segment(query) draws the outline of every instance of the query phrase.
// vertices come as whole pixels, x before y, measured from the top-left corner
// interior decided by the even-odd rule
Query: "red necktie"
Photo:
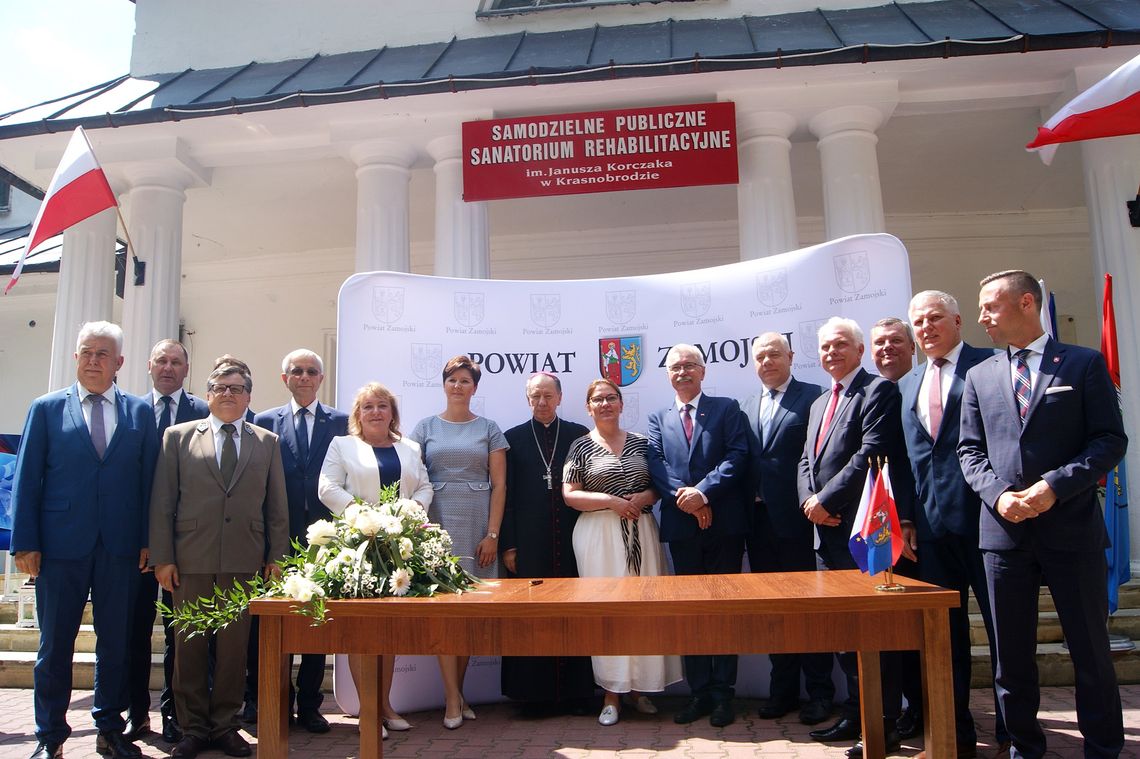
[[[928,410],[930,434],[932,439],[937,439],[943,415],[943,408],[941,396],[941,367],[947,363],[946,358],[937,358],[932,361],[934,368],[928,390]]]
[[[816,441],[815,452],[818,456],[828,432],[831,423],[836,409],[841,392],[843,388],[841,383],[835,383],[832,390],[832,394]]]
[[[692,419],[690,414],[691,406],[690,404],[684,404],[682,411],[682,423],[687,442],[691,443],[694,427]]]

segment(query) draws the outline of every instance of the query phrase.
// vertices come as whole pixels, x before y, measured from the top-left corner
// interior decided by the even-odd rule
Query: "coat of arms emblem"
[[[455,292],[453,299],[453,311],[456,322],[464,327],[473,327],[481,323],[484,317],[484,293],[466,292]]]
[[[530,298],[530,314],[532,322],[540,327],[551,328],[559,322],[561,315],[561,295],[548,293],[531,293]]]
[[[392,323],[397,321],[402,317],[404,309],[404,288],[400,287],[374,286],[372,290],[372,312],[374,317],[382,323]]]
[[[642,338],[638,336],[619,336],[599,339],[599,364],[600,376],[613,382],[620,387],[625,387],[636,381],[642,372],[643,364]]]
[[[711,282],[707,281],[683,285],[680,290],[682,311],[691,318],[697,318],[706,314],[711,305]]]
[[[868,255],[865,251],[856,251],[850,253],[835,255],[833,259],[833,266],[838,287],[843,291],[853,293],[858,292],[865,288],[870,280],[870,269]]]
[[[411,368],[414,374],[421,379],[428,380],[438,378],[443,367],[442,350],[442,344],[412,343],[410,347],[410,358]]]
[[[756,291],[757,299],[763,304],[771,308],[780,305],[788,296],[787,269],[776,269],[771,271],[761,272],[756,275]]]
[[[615,324],[621,325],[629,322],[636,314],[636,292],[632,290],[606,292],[605,309],[607,318]]]

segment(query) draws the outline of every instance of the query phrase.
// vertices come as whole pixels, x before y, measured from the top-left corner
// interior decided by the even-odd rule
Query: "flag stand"
[[[893,566],[886,570],[887,577],[885,583],[875,585],[875,591],[880,592],[905,592],[906,587],[900,583],[894,582],[893,573]]]

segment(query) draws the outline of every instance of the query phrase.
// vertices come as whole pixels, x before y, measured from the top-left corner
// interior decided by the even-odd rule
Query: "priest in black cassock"
[[[571,535],[579,512],[566,506],[562,496],[562,470],[571,442],[588,433],[587,427],[557,417],[557,410],[562,400],[561,383],[553,374],[540,373],[530,376],[526,386],[526,396],[533,415],[532,419],[508,430],[506,507],[500,538],[503,564],[511,576],[529,578],[578,577]],[[501,671],[501,686],[503,695],[523,703],[524,711],[539,714],[547,711],[566,710],[583,714],[588,713],[595,686],[589,657],[515,657],[503,656]]]

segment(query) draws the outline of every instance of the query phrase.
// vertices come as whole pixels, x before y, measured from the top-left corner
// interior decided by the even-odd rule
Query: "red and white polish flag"
[[[4,291],[6,295],[18,281],[28,255],[40,245],[75,224],[108,208],[117,206],[117,201],[104,172],[100,167],[82,127],[77,127],[74,132],[52,179],[31,229],[27,246],[22,254]]]
[[[1073,99],[1062,108],[1038,130],[1036,138],[1025,147],[1030,151],[1037,151],[1045,164],[1050,164],[1059,143],[1070,142],[1140,133],[1140,56],[1137,56]]]

